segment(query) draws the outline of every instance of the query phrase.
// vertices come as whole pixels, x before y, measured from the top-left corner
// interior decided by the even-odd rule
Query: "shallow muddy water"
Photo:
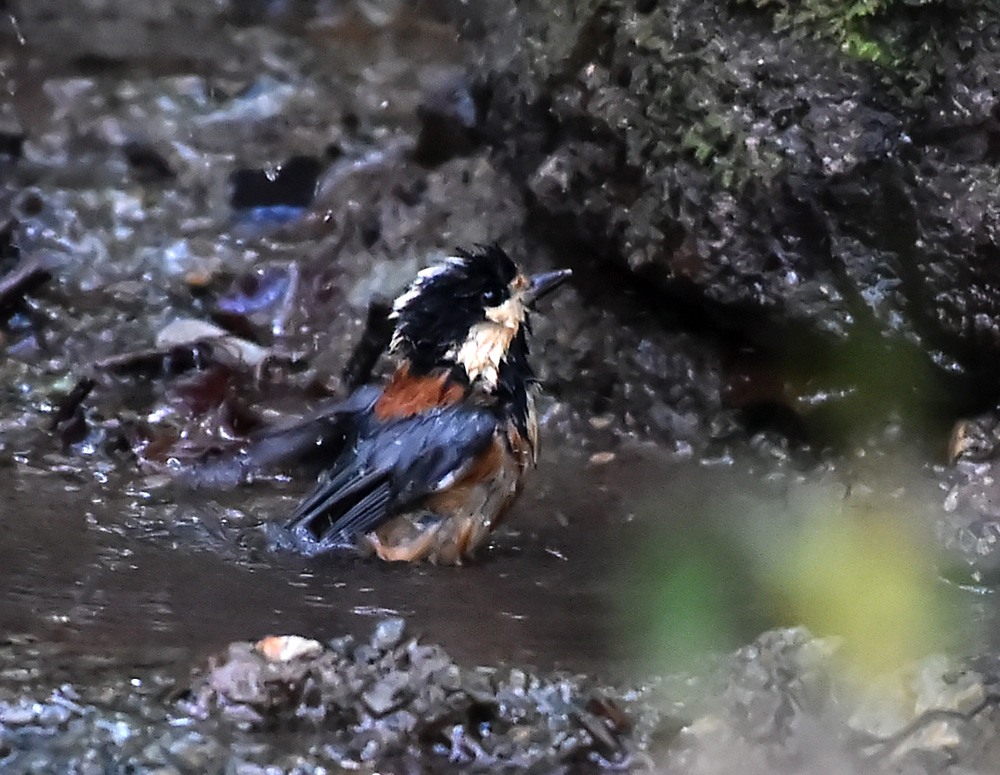
[[[844,498],[845,486],[828,473],[772,472],[763,478],[742,463],[678,464],[651,445],[627,445],[609,461],[596,464],[570,450],[548,449],[506,527],[476,561],[460,568],[381,563],[342,552],[306,559],[272,547],[266,526],[277,523],[307,486],[309,476],[265,480],[224,493],[190,489],[120,472],[96,475],[77,463],[62,473],[15,462],[6,472],[10,485],[0,505],[3,540],[0,546],[0,622],[6,632],[26,632],[82,652],[180,648],[197,656],[212,653],[231,641],[292,632],[324,640],[348,633],[363,635],[383,616],[403,616],[412,632],[446,647],[453,656],[468,665],[504,663],[564,669],[621,678],[647,664],[656,643],[648,637],[660,617],[646,588],[681,568],[693,540],[728,548],[736,565],[753,565],[746,537],[756,532],[795,529],[813,503]],[[773,625],[789,624],[763,583],[745,569],[720,565],[710,558],[706,567],[719,575],[712,587],[732,621],[711,647],[722,653]],[[978,636],[962,645],[974,654],[992,640],[992,596],[950,585],[942,579],[939,585],[968,634]],[[914,477],[911,490],[927,489]]]
[[[619,591],[615,545],[622,537],[624,516],[654,483],[652,474],[613,464],[595,469],[578,460],[545,460],[499,541],[470,566],[459,568],[381,564],[344,553],[308,559],[269,549],[261,523],[287,512],[305,482],[263,482],[223,495],[177,489],[144,490],[142,480],[115,475],[100,483],[82,471],[61,475],[19,466],[7,472],[9,485],[0,508],[5,537],[0,548],[0,582],[6,591],[0,604],[0,621],[5,631],[29,632],[86,650],[169,646],[209,653],[231,641],[289,632],[325,639],[351,632],[366,633],[378,616],[403,615],[413,629],[469,664],[504,662],[590,671],[632,650],[615,628],[614,603]]]

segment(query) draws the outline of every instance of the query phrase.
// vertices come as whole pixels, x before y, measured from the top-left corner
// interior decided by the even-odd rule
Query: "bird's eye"
[[[491,307],[500,304],[502,300],[502,293],[497,289],[488,289],[483,292],[481,298],[485,306]]]

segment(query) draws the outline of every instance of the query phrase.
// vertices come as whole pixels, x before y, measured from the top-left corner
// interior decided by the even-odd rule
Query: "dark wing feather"
[[[391,517],[460,478],[493,440],[497,425],[496,417],[486,409],[451,404],[388,423],[373,421],[360,432],[352,447],[290,517],[286,524],[302,550],[311,553],[350,541],[355,535],[373,530]]]
[[[278,463],[310,457],[315,459],[317,450],[322,450],[329,460],[336,459],[342,450],[344,437],[350,433],[358,418],[371,409],[383,392],[379,386],[369,385],[358,389],[346,399],[327,402],[306,416],[285,427],[269,428],[255,435],[243,456],[255,470]]]
[[[376,386],[364,386],[345,399],[325,403],[308,415],[282,427],[267,428],[255,433],[243,447],[205,454],[195,463],[181,470],[175,477],[189,487],[231,488],[249,480],[256,474],[282,464],[306,462],[315,467],[336,459],[343,450],[345,439],[349,437],[380,396],[383,390]]]
[[[314,489],[296,509],[286,523],[286,528],[292,531],[299,545],[313,552],[326,547],[344,543],[363,525],[380,519],[386,508],[391,495],[390,472],[383,470],[368,470],[363,466],[349,465],[339,471],[321,478]]]

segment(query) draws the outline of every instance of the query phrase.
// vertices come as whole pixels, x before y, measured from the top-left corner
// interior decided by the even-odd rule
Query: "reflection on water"
[[[0,603],[0,623],[6,631],[27,631],[86,650],[181,646],[205,654],[235,639],[253,639],[272,633],[294,633],[320,638],[370,631],[371,618],[393,613],[408,618],[411,630],[443,645],[464,663],[512,662],[618,675],[647,651],[699,636],[695,649],[721,652],[744,643],[769,626],[800,621],[775,597],[772,581],[756,567],[768,544],[780,548],[780,537],[798,529],[810,502],[843,503],[845,488],[829,475],[788,473],[763,481],[737,463],[714,466],[672,464],[650,446],[623,451],[601,466],[574,454],[550,449],[498,541],[475,563],[461,568],[387,564],[343,554],[308,559],[269,550],[262,525],[288,511],[306,482],[263,482],[223,494],[185,491],[170,486],[147,490],[112,476],[105,482],[74,473],[44,473],[22,466],[14,470],[0,509],[0,583],[6,591]],[[990,609],[979,596],[939,583],[950,607],[968,619],[982,619]]]
[[[581,462],[547,460],[510,520],[510,529],[474,564],[459,568],[388,564],[341,554],[309,559],[268,550],[261,524],[288,511],[305,484],[262,483],[225,494],[181,491],[172,487],[143,492],[113,478],[106,483],[82,480],[69,487],[64,475],[17,470],[0,508],[0,582],[7,591],[0,604],[0,621],[6,631],[28,631],[85,649],[176,645],[209,651],[235,639],[257,638],[270,633],[295,633],[322,638],[370,631],[372,618],[392,613],[408,617],[412,630],[444,645],[458,658],[475,663],[505,661],[583,670],[598,667],[610,650],[618,654],[608,611],[615,558],[606,548],[623,508],[606,483],[626,473],[610,467],[584,479]],[[622,491],[643,492],[649,483],[636,480]]]

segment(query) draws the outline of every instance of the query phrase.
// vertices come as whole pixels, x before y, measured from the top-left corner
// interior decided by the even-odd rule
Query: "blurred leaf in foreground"
[[[868,676],[885,672],[948,646],[962,631],[936,571],[937,560],[917,504],[894,501],[873,505],[833,487],[804,488],[787,499],[716,485],[701,489],[702,497],[682,502],[666,493],[648,513],[647,532],[628,558],[629,624],[651,659],[669,671],[690,668],[710,655],[733,650],[770,627],[803,625],[818,636],[841,636],[844,646],[839,652],[853,668]]]
[[[856,667],[871,675],[890,670],[945,646],[951,631],[931,550],[924,544],[916,527],[901,514],[874,511],[855,518],[832,509],[830,514],[816,516],[783,539],[784,552],[769,555],[761,569],[765,581],[773,588],[778,604],[788,608],[784,618],[803,624],[819,635],[834,634],[845,637],[844,654]]]

